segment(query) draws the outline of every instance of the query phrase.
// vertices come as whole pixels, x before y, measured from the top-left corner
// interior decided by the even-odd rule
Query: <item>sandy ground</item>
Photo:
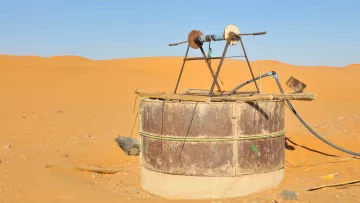
[[[139,187],[139,158],[125,156],[114,140],[117,135],[130,135],[135,116],[133,109],[135,98],[134,89],[142,89],[152,91],[173,91],[182,61],[182,57],[145,58],[117,60],[94,61],[74,56],[69,56],[45,58],[33,56],[14,56],[2,55],[0,61],[0,202],[150,202],[166,202],[170,201],[148,194]],[[307,191],[310,187],[360,178],[359,170],[360,160],[329,147],[310,134],[287,108],[286,117],[287,140],[285,178],[280,188],[245,197],[233,199],[205,200],[196,202],[360,202],[360,184]],[[262,73],[273,70],[278,73],[282,84],[287,92],[292,91],[284,85],[289,77],[293,76],[307,84],[306,92],[314,92],[319,96],[314,102],[298,101],[293,104],[303,118],[318,132],[331,141],[351,150],[359,151],[360,131],[360,97],[358,93],[360,85],[360,63],[341,68],[327,67],[308,67],[296,66],[273,61],[252,61],[252,66],[257,76],[261,67]],[[180,91],[190,88],[210,89],[211,77],[203,61],[192,61],[187,64],[180,86]],[[225,60],[220,77],[224,83],[224,89],[230,90],[251,77],[244,61]],[[45,164],[65,166],[91,165],[125,170],[114,175],[102,175],[65,168],[44,168]],[[269,77],[262,80],[263,92],[278,92],[275,82]],[[298,200],[282,200],[279,195],[283,189],[297,192]],[[339,174],[335,179],[325,180],[319,177],[333,173]],[[244,90],[255,90],[254,85],[248,85]],[[134,136],[139,137],[135,131]],[[320,163],[325,164],[313,166]]]

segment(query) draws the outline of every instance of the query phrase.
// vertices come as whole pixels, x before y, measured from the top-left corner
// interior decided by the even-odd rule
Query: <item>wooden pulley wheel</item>
[[[240,31],[238,27],[232,24],[230,24],[226,26],[224,32],[224,39],[227,40],[228,40],[229,37],[230,39],[230,34],[231,32],[237,35],[240,35]],[[233,46],[234,45],[238,43],[238,40],[231,40],[229,45]]]
[[[191,31],[188,36],[188,43],[190,47],[194,49],[198,49],[199,47],[199,45],[195,42],[195,38],[196,39],[203,35],[203,33],[199,30],[195,29]]]

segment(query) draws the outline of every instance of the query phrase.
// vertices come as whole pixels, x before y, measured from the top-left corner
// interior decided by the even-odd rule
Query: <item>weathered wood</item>
[[[65,168],[74,169],[80,171],[85,171],[98,173],[109,174],[114,174],[120,172],[125,172],[124,170],[114,169],[106,169],[97,167],[81,166],[65,166],[53,165],[47,164],[46,166],[45,164],[45,168]]]
[[[199,89],[186,89],[182,94],[192,95],[205,96],[209,95],[209,90]],[[233,94],[231,95],[236,95],[249,96],[253,95],[257,93],[256,91],[250,92],[252,91],[247,91],[249,92],[236,92]],[[213,95],[216,96],[226,95],[230,93],[231,92],[225,91],[221,92],[214,92]]]
[[[292,89],[296,92],[298,93],[302,93],[305,88],[306,88],[306,84],[303,83],[295,78],[291,76],[286,83],[286,85]]]
[[[360,179],[356,179],[358,180],[355,180],[343,182],[332,184],[323,185],[315,187],[309,188],[308,191],[311,191],[323,188],[330,187],[339,186],[358,183],[360,182]]]
[[[190,95],[194,95],[207,96],[209,94],[209,90],[199,89],[187,89],[182,93],[180,94]],[[219,94],[219,92],[214,92],[214,96],[215,95]]]
[[[194,95],[176,94],[160,92],[149,92],[141,90],[136,90],[135,93],[145,97],[163,99],[177,100],[190,101],[208,102],[213,101],[252,101],[267,100],[271,100],[274,98],[270,95],[252,95],[254,96],[244,95],[224,96],[215,96],[211,97]]]
[[[279,100],[297,100],[310,101],[316,99],[317,95],[312,93],[293,93],[289,94],[270,94],[272,95],[274,99]]]
[[[284,102],[280,101],[232,102],[201,103],[193,102],[175,102],[147,99],[142,100],[139,133],[141,137],[141,144],[140,149],[142,166],[150,170],[169,174],[207,176],[224,176],[228,177],[275,171],[284,167],[284,116]]]
[[[280,100],[301,100],[308,101],[316,99],[317,95],[312,93],[300,93],[294,92],[292,93],[287,93],[283,94],[279,93],[259,94],[262,95],[272,95],[273,99]],[[199,89],[187,89],[181,94],[187,95],[191,95],[206,96],[209,94],[209,90]],[[236,95],[237,97],[244,96],[255,96],[260,95],[256,92],[237,92],[233,94],[230,96],[234,96]],[[221,99],[222,95],[220,94],[225,95],[229,93],[225,91],[221,93],[214,93],[214,96],[219,96],[219,100]]]
[[[218,93],[211,97],[207,97],[206,90],[187,90],[192,94],[177,94],[161,92],[151,92],[140,90],[136,90],[135,93],[140,95],[140,96],[152,98],[156,99],[175,100],[188,101],[209,102],[232,101],[251,101],[274,100],[289,100],[310,101],[316,99],[316,94],[310,93],[300,93],[270,94],[245,93],[231,95],[230,97],[225,94],[221,95]]]
[[[163,99],[177,100],[190,101],[196,101],[205,102],[209,101],[209,98],[204,96],[188,95],[175,94],[171,93],[159,92],[151,92],[140,90],[136,90],[135,93],[140,95],[140,96],[152,98]]]
[[[216,96],[211,98],[210,101],[256,101],[269,100],[273,100],[273,96],[271,95],[257,95],[249,96],[237,95],[235,96]]]

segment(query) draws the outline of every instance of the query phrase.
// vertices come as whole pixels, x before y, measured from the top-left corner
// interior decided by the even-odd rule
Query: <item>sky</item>
[[[57,55],[77,55],[97,60],[142,57],[167,56],[184,56],[187,44],[169,48],[168,44],[186,40],[190,30],[199,29],[205,34],[221,34],[228,24],[233,24],[239,27],[242,33],[267,31],[267,35],[242,37],[250,61],[261,60],[273,60],[296,65],[319,65],[340,67],[360,62],[360,0],[298,0],[259,0],[255,1],[247,0],[234,1],[190,0],[125,0],[102,1],[92,0],[0,0],[0,54],[25,55],[35,55],[47,57]],[[225,45],[224,41],[212,42],[212,56],[221,56]],[[227,56],[243,54],[241,45],[230,46]],[[190,56],[201,56],[200,50],[190,49]],[[208,48],[208,44],[204,44],[205,52]]]

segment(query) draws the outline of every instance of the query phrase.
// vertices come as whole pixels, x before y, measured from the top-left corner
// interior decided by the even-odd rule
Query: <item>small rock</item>
[[[137,194],[138,192],[137,188],[133,187],[132,186],[132,191],[131,189],[132,193]]]
[[[93,138],[95,137],[90,134],[86,134],[88,135],[83,136],[88,139],[89,138]]]
[[[92,174],[92,178],[95,179],[101,178],[101,174],[93,172]]]
[[[61,156],[61,157],[68,158],[70,156],[66,153],[63,153]]]
[[[64,111],[60,110],[58,111],[55,112],[57,113],[66,113]]]
[[[343,119],[343,117],[339,117],[339,119]]]
[[[337,195],[334,197],[338,198],[341,196],[339,195]]]
[[[280,194],[280,197],[281,195],[282,199],[287,200],[297,200],[297,194],[293,191],[287,190],[283,190]]]
[[[12,146],[11,143],[8,143],[1,148],[3,149],[8,149]]]

